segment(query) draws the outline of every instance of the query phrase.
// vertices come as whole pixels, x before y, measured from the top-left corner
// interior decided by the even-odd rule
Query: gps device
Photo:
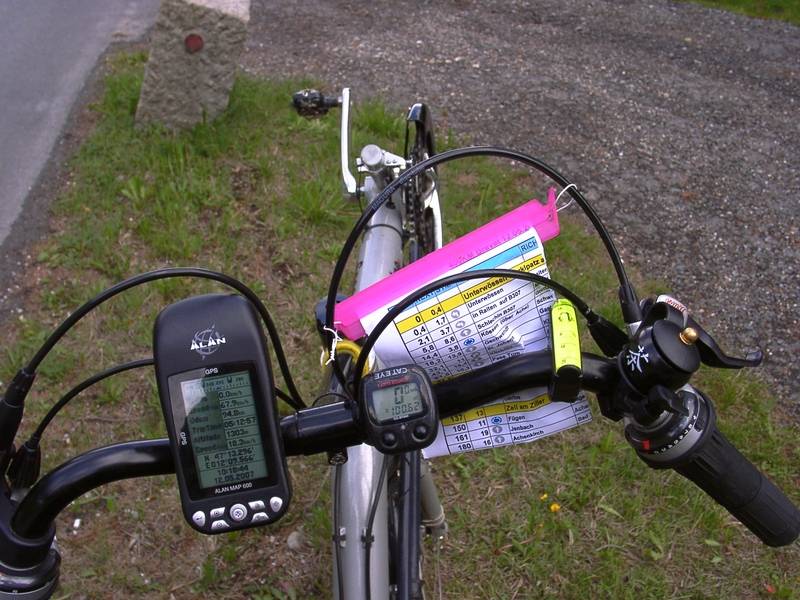
[[[202,533],[213,534],[272,523],[285,513],[292,496],[279,424],[266,342],[257,314],[249,301],[238,295],[211,294],[189,298],[168,306],[159,314],[154,327],[154,356],[158,389],[170,441],[184,515],[191,526]]]
[[[409,364],[371,373],[362,380],[360,399],[362,410],[362,428],[366,436],[366,441],[383,453],[392,454],[409,451],[426,447],[434,441],[438,430],[438,412],[430,379],[424,369],[414,364]]]

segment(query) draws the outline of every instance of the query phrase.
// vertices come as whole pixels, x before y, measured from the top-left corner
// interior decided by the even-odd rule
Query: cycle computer
[[[414,364],[409,364],[371,373],[364,378],[361,385],[362,423],[367,442],[382,452],[392,454],[424,448],[432,443],[438,431],[438,413],[430,379],[424,369]]]
[[[195,529],[204,533],[218,533],[272,523],[287,511],[291,493],[266,343],[257,314],[249,301],[238,295],[211,294],[185,299],[167,307],[159,314],[154,327],[154,357],[159,394],[170,440],[184,516]]]

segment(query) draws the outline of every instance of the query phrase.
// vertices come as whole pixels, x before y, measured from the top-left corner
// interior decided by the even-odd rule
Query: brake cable
[[[573,183],[547,164],[527,154],[520,152],[495,146],[476,146],[449,150],[433,156],[410,167],[404,171],[384,188],[381,192],[367,207],[351,231],[338,257],[330,282],[326,304],[325,326],[335,331],[334,315],[336,298],[348,259],[366,225],[379,208],[385,204],[398,189],[414,177],[437,165],[467,157],[492,156],[513,160],[542,172],[564,188],[585,213],[600,237],[610,257],[620,283],[619,294],[624,320],[629,323],[641,321],[641,311],[635,291],[626,274],[622,260],[608,231],[593,208]],[[334,374],[346,390],[344,374],[338,365],[334,365]]]
[[[381,493],[387,477],[387,469],[390,457],[384,454],[378,478],[378,482],[371,499],[367,523],[362,540],[364,545],[365,559],[364,575],[365,577],[365,588],[367,596],[367,600],[371,600],[370,570],[371,554],[372,545],[374,541],[373,528]]]
[[[447,286],[474,279],[501,278],[521,279],[538,284],[553,290],[574,304],[577,310],[586,318],[594,337],[601,337],[608,345],[611,341],[608,336],[621,336],[626,339],[625,334],[614,325],[595,312],[576,294],[559,282],[534,273],[505,269],[484,269],[450,275],[430,283],[414,291],[392,307],[380,320],[365,339],[353,371],[353,395],[357,398],[361,376],[365,362],[378,338],[397,316],[422,297]]]
[[[51,407],[46,415],[40,421],[35,430],[19,448],[10,460],[7,475],[15,488],[25,488],[31,486],[39,477],[41,462],[41,456],[40,443],[46,429],[58,413],[79,394],[90,387],[114,375],[142,367],[151,366],[155,363],[153,358],[144,358],[113,366],[89,377],[77,384],[67,392]],[[293,399],[275,387],[274,393],[289,404]]]
[[[103,380],[114,375],[130,370],[147,366],[152,366],[154,362],[153,358],[144,358],[111,367],[84,380],[75,386],[62,396],[57,403],[52,406],[46,415],[42,419],[28,441],[38,443],[43,435],[46,428],[60,410],[63,409],[70,400],[86,389]]]
[[[291,375],[275,324],[264,304],[250,288],[237,279],[222,273],[202,268],[184,267],[158,269],[131,277],[108,288],[85,303],[67,317],[47,339],[31,360],[17,375],[23,374],[31,383],[39,365],[60,339],[81,319],[89,312],[109,299],[126,290],[155,280],[179,277],[190,277],[213,280],[236,290],[248,299],[258,311],[266,327],[291,399],[290,405],[296,409],[304,408],[305,404],[297,390]]]

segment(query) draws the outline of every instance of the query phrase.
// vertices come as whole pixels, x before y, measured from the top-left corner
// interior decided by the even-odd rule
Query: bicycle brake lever
[[[645,316],[643,323],[651,323],[658,319],[667,319],[684,328],[684,334],[693,339],[685,341],[696,344],[702,364],[718,368],[735,369],[758,366],[763,361],[763,353],[760,348],[748,353],[745,358],[734,357],[726,355],[708,332],[704,330],[690,314],[687,307],[673,297],[666,295],[660,295],[655,301],[645,300],[642,305]]]
[[[719,368],[732,369],[737,369],[745,367],[755,367],[761,364],[763,357],[763,353],[760,347],[750,352],[744,358],[734,357],[725,354],[713,338],[690,316],[687,318],[687,325],[696,331],[697,337],[696,343],[700,356],[702,362],[708,366]]]

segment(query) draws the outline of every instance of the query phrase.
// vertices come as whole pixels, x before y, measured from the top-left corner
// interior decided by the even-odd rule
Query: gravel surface
[[[781,403],[800,419],[800,370],[792,358],[800,353],[798,282],[800,207],[800,28],[779,22],[763,21],[687,4],[667,2],[556,0],[534,2],[464,1],[359,3],[315,0],[272,2],[253,0],[251,35],[243,60],[246,70],[271,77],[309,76],[329,83],[328,92],[350,85],[357,99],[377,95],[400,107],[421,99],[431,105],[436,121],[478,143],[491,143],[524,150],[544,159],[575,181],[604,217],[624,257],[645,275],[667,282],[727,351],[738,355],[760,343],[767,354],[762,372],[773,385]]]

